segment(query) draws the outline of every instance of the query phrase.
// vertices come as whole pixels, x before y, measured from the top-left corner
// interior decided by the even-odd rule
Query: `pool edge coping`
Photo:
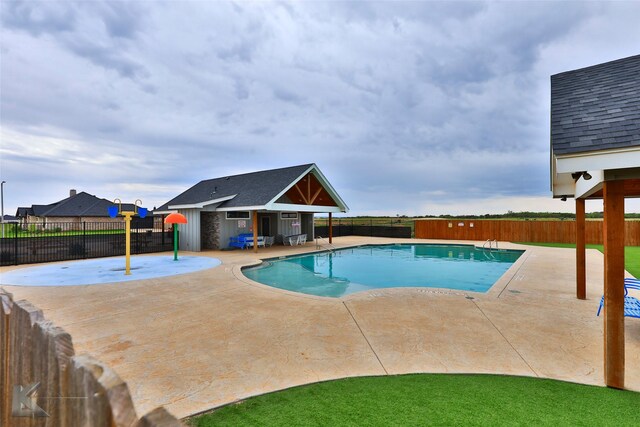
[[[486,297],[497,299],[512,281],[524,262],[530,255],[532,249],[511,248],[495,249],[501,251],[522,251],[521,255],[494,283],[486,292],[481,292],[435,287],[401,287],[379,288],[360,291],[339,297],[328,297],[287,290],[252,280],[242,273],[243,268],[256,267],[268,260],[278,260],[322,253],[332,251],[327,249],[304,252],[283,256],[263,258],[244,264],[233,266],[232,273],[236,279],[248,285],[296,297],[309,298],[322,301],[346,302],[357,297],[380,297],[389,294],[407,291],[425,293],[442,294],[475,298]],[[377,244],[358,244],[335,248],[339,250],[370,246],[413,245],[448,246],[452,245],[449,240],[444,243],[430,243],[420,242],[416,243],[404,242]],[[459,243],[454,246],[471,246],[477,249],[486,249],[476,243]],[[371,295],[376,292],[383,292],[385,295]],[[494,291],[497,285],[501,285],[499,289]]]

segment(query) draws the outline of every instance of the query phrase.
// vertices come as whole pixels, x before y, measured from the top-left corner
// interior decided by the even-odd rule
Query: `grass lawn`
[[[636,278],[640,278],[640,246],[627,246],[625,249],[625,269]],[[570,248],[575,248],[575,244],[567,243],[545,243],[523,242],[518,242],[518,244],[538,246]],[[589,249],[597,249],[601,252],[604,252],[603,245],[592,244],[588,244],[585,246]]]
[[[415,374],[398,376],[353,378],[308,385],[252,398],[240,403],[226,406],[210,413],[186,421],[193,426],[237,426],[248,425],[271,426],[322,426],[326,425],[339,426],[373,425],[377,426],[454,425],[589,425],[638,426],[638,410],[640,406],[640,393],[630,392],[544,379],[490,375]]]

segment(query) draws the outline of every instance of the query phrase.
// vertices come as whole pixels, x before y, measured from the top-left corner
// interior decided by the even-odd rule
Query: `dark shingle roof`
[[[630,57],[551,76],[551,141],[553,154],[567,154],[627,147],[640,146],[640,55]]]
[[[33,209],[30,207],[18,207],[16,213],[16,217],[25,217],[28,215],[33,215]]]
[[[23,207],[18,208],[17,215],[20,216],[33,215],[39,217],[108,217],[108,207],[114,205],[114,203],[106,199],[96,197],[85,192],[81,192],[57,202],[47,205],[32,205],[31,208]],[[134,210],[134,204],[122,204],[122,210]]]
[[[314,164],[306,164],[297,166],[269,170],[211,179],[202,181],[187,190],[157,209],[159,211],[168,210],[169,206],[182,205],[188,205],[200,203],[229,196],[238,195],[232,199],[224,202],[219,207],[263,206],[270,201]]]

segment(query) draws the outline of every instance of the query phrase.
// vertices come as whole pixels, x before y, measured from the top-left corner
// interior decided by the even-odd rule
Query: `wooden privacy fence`
[[[123,426],[148,427],[162,427],[184,426],[161,406],[139,419],[136,414],[127,385],[111,368],[87,355],[76,355],[70,335],[44,318],[42,312],[25,300],[14,302],[11,295],[0,289],[0,396],[0,425],[21,427],[88,426],[118,427]],[[28,417],[29,408],[22,407],[23,414],[15,414],[16,386],[26,387],[36,383],[41,383],[36,393],[36,405],[46,412],[46,416]]]
[[[576,221],[513,221],[491,220],[415,220],[415,238],[434,239],[486,241],[487,239],[500,241],[519,242],[576,243]],[[603,221],[586,221],[585,231],[587,244],[603,244]],[[625,221],[625,246],[640,246],[640,221]]]

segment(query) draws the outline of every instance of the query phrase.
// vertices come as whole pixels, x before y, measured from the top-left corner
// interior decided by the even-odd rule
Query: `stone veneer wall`
[[[170,427],[185,426],[163,408],[159,407],[140,418],[136,415],[127,384],[108,366],[86,354],[76,355],[70,335],[44,318],[42,312],[26,300],[14,301],[11,295],[0,288],[0,396],[0,425],[21,427],[78,426],[123,427]],[[39,418],[12,416],[12,397],[15,384],[25,386],[38,382],[40,386],[37,391],[37,405],[47,412],[48,416]]]
[[[203,212],[201,214],[201,250],[211,249],[220,250],[220,215],[215,212]]]

